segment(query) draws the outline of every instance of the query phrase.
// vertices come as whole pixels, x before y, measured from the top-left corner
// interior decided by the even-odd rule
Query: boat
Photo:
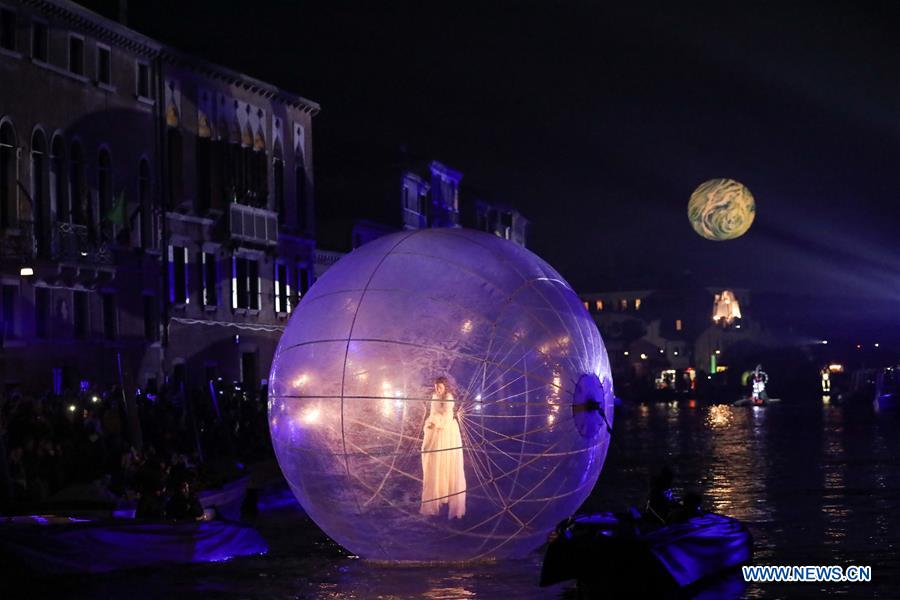
[[[894,367],[887,367],[878,372],[876,376],[875,391],[875,409],[879,411],[896,409],[900,400],[900,366]]]
[[[198,492],[198,499],[204,509],[215,509],[221,518],[234,521],[240,520],[242,504],[246,495],[250,476],[246,475],[224,483],[220,488],[208,488]]]
[[[759,398],[755,399],[745,396],[740,398],[733,403],[734,406],[766,406],[772,404],[776,404],[781,402],[781,398]]]
[[[20,576],[24,573],[53,574],[98,573],[151,566],[225,561],[238,556],[266,554],[268,545],[255,529],[236,523],[218,520],[193,522],[106,519],[96,520],[50,515],[32,515],[3,518],[0,523],[0,566],[5,573]]]
[[[696,371],[691,367],[684,369],[667,369],[658,371],[654,381],[654,389],[651,395],[651,400],[662,402],[670,402],[689,398],[696,395]]]
[[[633,509],[632,514],[620,515],[608,512],[571,517],[558,525],[547,547],[539,583],[543,587],[575,579],[582,597],[617,596],[625,593],[630,597],[644,593],[663,594],[689,588],[693,589],[727,575],[752,559],[753,538],[744,524],[735,519],[715,513],[702,513],[683,521],[665,524],[649,522]]]
[[[250,479],[249,474],[236,479],[226,482],[219,487],[202,489],[197,494],[197,498],[206,514],[216,515],[222,519],[238,522],[241,518],[241,511]],[[133,501],[120,501],[111,511],[113,517],[123,519],[132,519],[136,518],[137,503]]]

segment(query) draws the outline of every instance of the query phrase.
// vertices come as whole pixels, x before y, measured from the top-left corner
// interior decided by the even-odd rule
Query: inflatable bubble
[[[593,489],[606,455],[613,412],[613,392],[608,357],[597,328],[575,293],[557,272],[529,251],[496,236],[462,229],[428,229],[389,235],[368,243],[340,260],[309,290],[293,314],[276,351],[270,377],[269,421],[273,443],[281,469],[304,510],[327,534],[350,551],[365,558],[394,561],[463,561],[522,556],[540,545],[557,522],[574,512]]]

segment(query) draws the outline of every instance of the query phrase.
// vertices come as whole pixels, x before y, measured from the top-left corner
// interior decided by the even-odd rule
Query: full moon
[[[698,234],[708,240],[719,241],[735,239],[746,233],[752,224],[755,216],[755,200],[749,189],[741,183],[731,179],[721,178],[707,181],[698,186],[691,195],[688,206],[688,217],[693,228]]]

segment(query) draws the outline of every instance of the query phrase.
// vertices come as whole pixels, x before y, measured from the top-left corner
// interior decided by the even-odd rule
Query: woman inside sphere
[[[437,515],[444,504],[448,504],[448,518],[462,518],[465,513],[466,484],[464,470],[462,443],[459,423],[454,413],[454,397],[450,391],[448,379],[442,376],[435,380],[429,414],[425,422],[422,450],[423,484],[420,513],[424,515]]]

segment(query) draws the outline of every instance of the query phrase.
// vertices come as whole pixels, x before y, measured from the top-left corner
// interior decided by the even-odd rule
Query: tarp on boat
[[[251,527],[223,521],[193,522],[183,523],[136,521],[77,521],[31,517],[26,519],[20,518],[0,525],[0,552],[8,568],[12,562],[39,573],[94,573],[163,564],[217,562],[240,556],[266,553],[268,548],[262,537]]]
[[[707,513],[680,523],[674,523],[642,535],[641,538],[679,586],[687,586],[708,575],[749,562],[752,553],[749,534],[744,525],[737,521],[717,514]]]
[[[649,588],[685,587],[746,563],[752,558],[752,537],[746,527],[737,520],[714,513],[705,513],[680,522],[663,525],[621,518],[612,512],[575,516],[562,531],[559,527],[555,539],[548,544],[541,573],[541,585],[546,586],[573,578],[581,582],[600,582],[604,588],[614,588],[618,585],[631,586],[633,592],[639,584]]]

